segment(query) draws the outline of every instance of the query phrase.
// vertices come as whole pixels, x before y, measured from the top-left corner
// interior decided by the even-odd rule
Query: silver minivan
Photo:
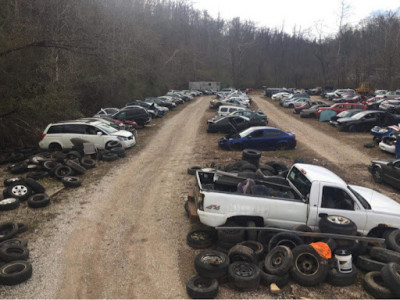
[[[237,106],[233,106],[223,105],[219,107],[217,114],[219,116],[224,116],[228,115],[233,112],[240,110],[244,110],[247,108]]]

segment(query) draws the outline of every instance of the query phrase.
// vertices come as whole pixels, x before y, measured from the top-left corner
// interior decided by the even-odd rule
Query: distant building
[[[189,89],[194,90],[215,90],[219,91],[220,89],[220,82],[208,82],[202,81],[200,82],[189,82]]]

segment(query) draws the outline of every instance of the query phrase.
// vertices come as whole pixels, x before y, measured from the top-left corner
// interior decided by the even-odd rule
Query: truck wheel
[[[332,233],[348,235],[356,235],[357,233],[357,227],[355,223],[346,217],[334,215],[329,215],[326,217],[324,217],[320,219],[319,224],[319,228],[321,232],[326,233]]]
[[[289,273],[287,273],[281,276],[275,275],[270,274],[265,271],[264,262],[260,262],[259,264],[260,274],[260,284],[265,286],[269,286],[270,284],[274,283],[280,288],[282,288],[289,283]]]
[[[248,262],[238,261],[229,265],[228,270],[229,281],[233,284],[233,286],[239,289],[257,289],[259,285],[260,279],[260,270],[257,265]]]
[[[391,262],[382,268],[381,273],[382,278],[384,283],[390,290],[396,298],[400,298],[400,265],[396,263],[392,262]]]
[[[251,248],[254,252],[257,257],[258,260],[262,260],[264,255],[264,247],[260,242],[251,240],[252,241],[245,241],[238,244],[244,246]]]
[[[326,281],[330,284],[336,286],[348,286],[354,284],[354,283],[357,278],[357,269],[355,265],[352,265],[352,271],[348,273],[341,273],[335,268],[333,268],[329,269]]]
[[[195,257],[194,264],[196,270],[199,275],[206,278],[220,278],[224,276],[227,272],[230,261],[229,257],[224,253],[219,251],[211,250],[210,251],[206,251],[199,254]]]
[[[187,235],[187,243],[191,248],[196,249],[201,249],[208,248],[212,246],[216,240],[216,237],[215,230],[210,228],[202,228],[198,229],[194,229],[190,231]]]
[[[293,256],[292,252],[289,247],[283,246],[277,246],[270,251],[267,255],[264,262],[265,269],[269,274],[278,275],[283,275],[287,273],[293,266]]]
[[[14,261],[9,263],[8,263],[0,267],[0,284],[5,285],[15,285],[23,282],[27,280],[31,277],[32,273],[32,264],[26,261]]]
[[[389,249],[399,252],[400,252],[400,230],[393,230],[388,236],[386,240],[386,245],[387,245]]]
[[[303,286],[315,286],[321,283],[326,279],[328,271],[328,265],[327,260],[322,258],[314,249],[311,245],[301,245],[296,247],[292,250],[294,261],[293,266],[290,272],[292,278],[298,283]]]
[[[400,253],[395,251],[390,250],[380,247],[372,247],[370,250],[370,257],[378,261],[386,263],[394,262],[398,264],[400,264]]]
[[[373,271],[368,273],[364,276],[363,282],[363,286],[365,290],[369,294],[378,299],[389,299],[393,298],[393,294],[391,292],[384,284],[381,276],[381,272],[377,271]]]
[[[215,279],[211,279],[202,277],[198,275],[194,275],[189,278],[189,279],[186,284],[186,290],[188,295],[193,299],[214,299],[218,293],[218,289],[219,285],[217,280]]]
[[[367,255],[361,255],[357,258],[356,263],[357,267],[365,271],[371,272],[372,271],[380,271],[385,265],[386,264],[372,259]]]
[[[257,255],[255,254],[254,250],[249,247],[243,245],[237,244],[229,250],[228,254],[230,262],[243,261],[253,263],[257,263],[258,261]]]
[[[282,232],[274,235],[270,240],[268,244],[268,252],[270,251],[277,246],[286,246],[290,248],[291,249],[295,248],[297,246],[304,244],[304,241],[297,235],[293,233]]]

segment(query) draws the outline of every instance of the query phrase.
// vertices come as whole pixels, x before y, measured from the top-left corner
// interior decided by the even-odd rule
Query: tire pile
[[[19,284],[29,279],[32,275],[32,264],[28,261],[29,257],[29,250],[27,247],[28,243],[25,239],[13,238],[18,234],[27,230],[26,226],[21,223],[6,222],[0,224],[0,285],[14,285]]]

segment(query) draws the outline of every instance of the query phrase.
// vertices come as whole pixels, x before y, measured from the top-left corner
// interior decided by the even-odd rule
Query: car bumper
[[[391,145],[391,146],[385,144],[381,142],[379,145],[379,148],[383,151],[394,154],[395,152],[395,146]]]
[[[203,211],[198,209],[197,212],[201,223],[205,225],[211,226],[213,227],[220,226],[226,223],[227,217],[221,214],[211,213]]]

